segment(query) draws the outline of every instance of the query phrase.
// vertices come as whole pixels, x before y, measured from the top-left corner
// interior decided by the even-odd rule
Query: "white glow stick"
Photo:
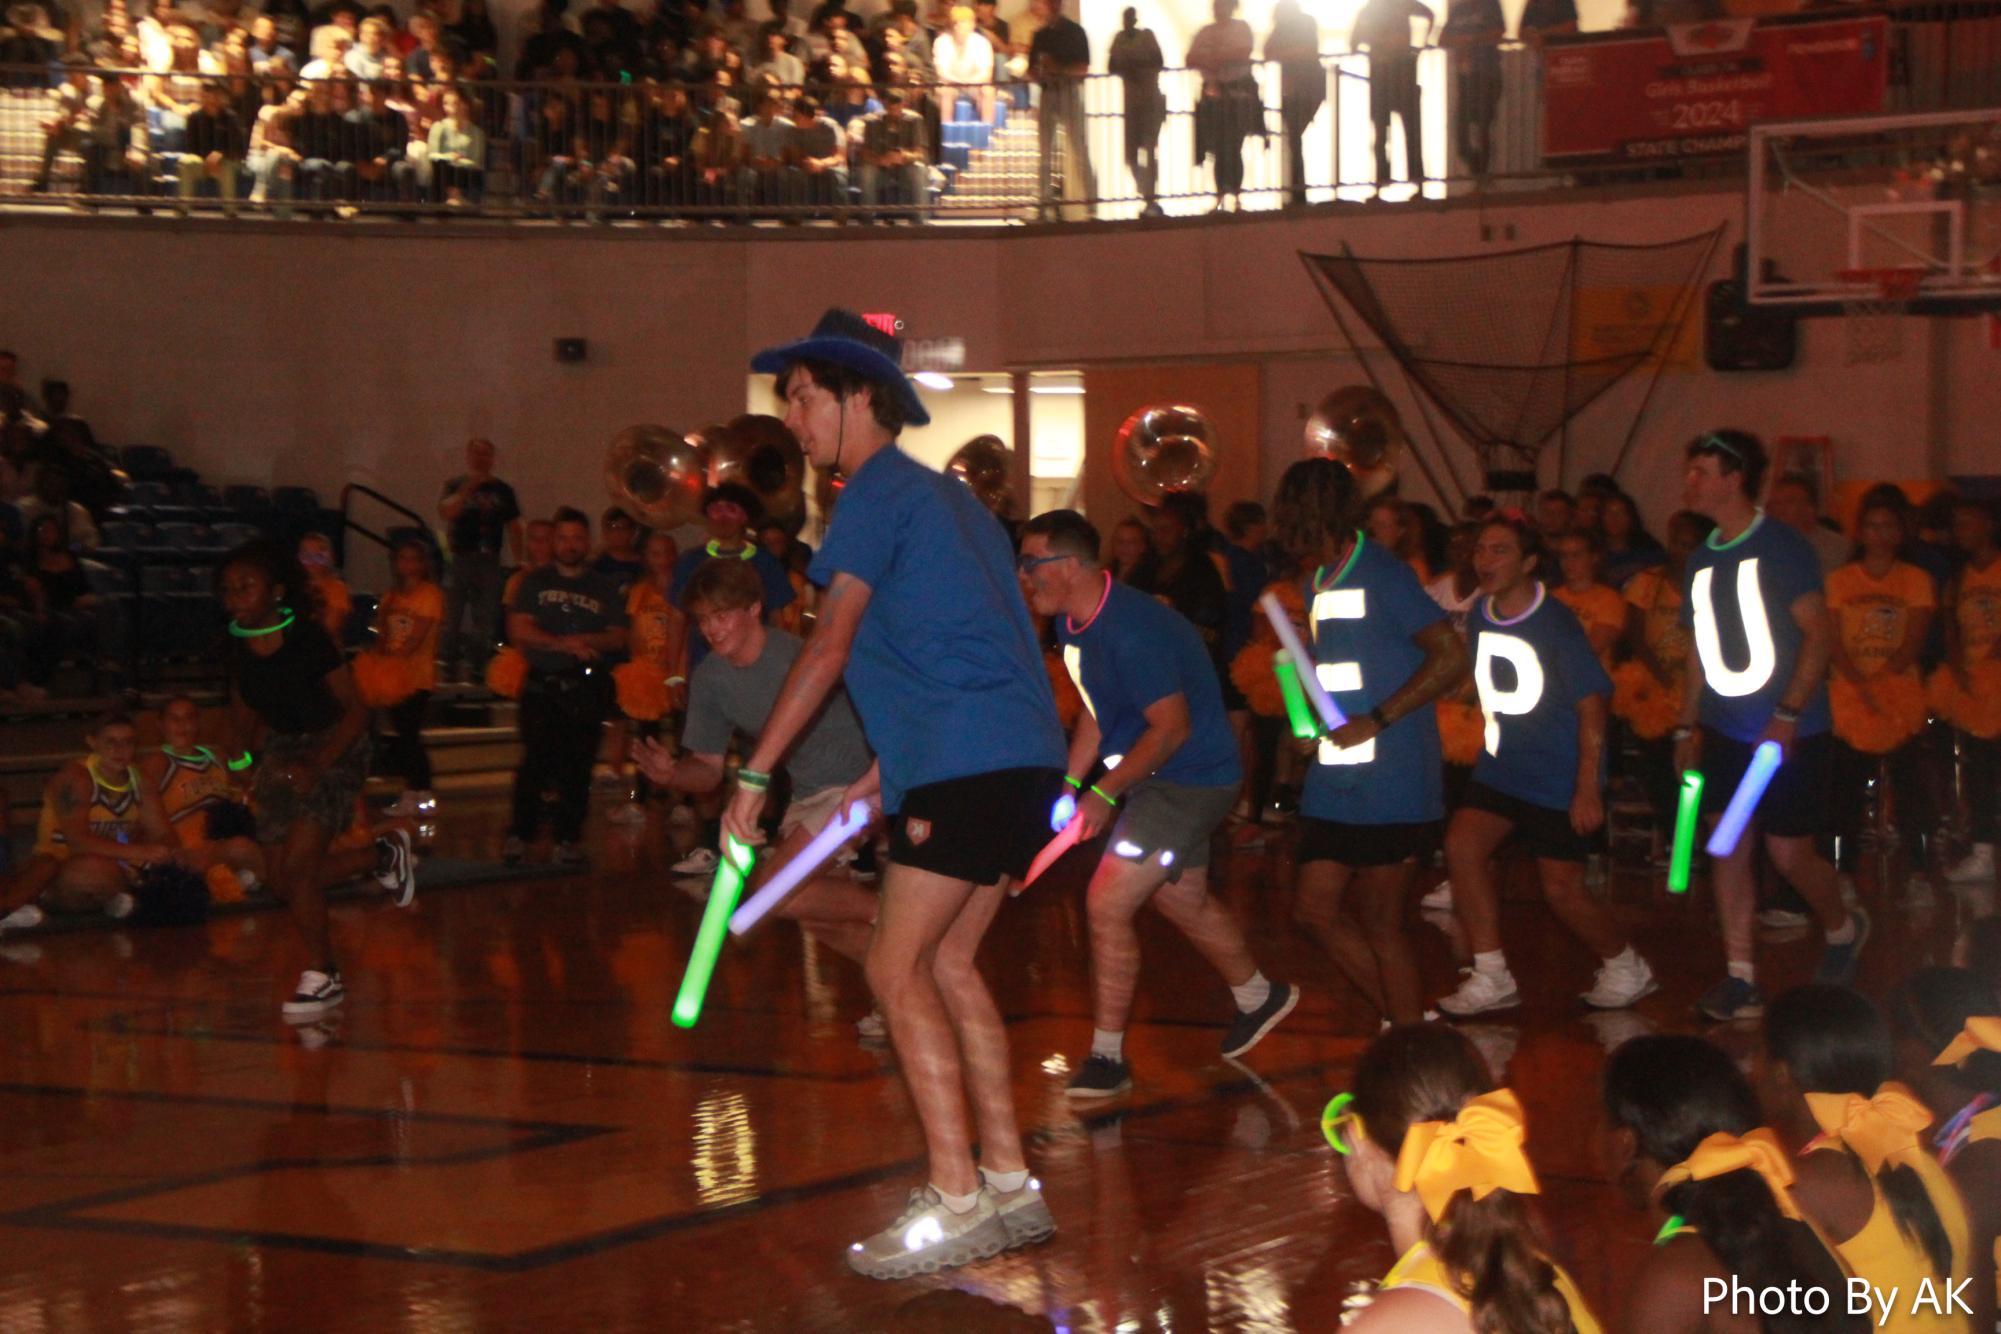
[[[831,821],[793,858],[736,910],[728,923],[731,934],[742,935],[793,892],[871,821],[868,802],[856,800],[847,812]]]
[[[1260,597],[1259,604],[1269,620],[1283,647],[1297,666],[1299,679],[1327,731],[1331,733],[1346,725],[1346,719],[1318,677],[1315,660],[1301,641],[1295,627],[1275,593],[1267,592]]]

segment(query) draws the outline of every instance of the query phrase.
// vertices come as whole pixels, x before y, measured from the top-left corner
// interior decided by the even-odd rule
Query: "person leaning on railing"
[[[1045,219],[1053,214],[1053,203],[1062,193],[1051,172],[1055,138],[1059,125],[1065,138],[1065,166],[1074,170],[1072,181],[1084,199],[1095,199],[1098,194],[1089,152],[1084,89],[1090,61],[1089,38],[1082,26],[1062,13],[1061,0],[1031,0],[1031,12],[1041,23],[1032,40],[1029,53],[1030,69],[1041,90],[1038,108],[1038,195]]]
[[[1238,0],[1213,0],[1213,21],[1196,31],[1186,55],[1186,65],[1201,74],[1202,84],[1196,111],[1195,161],[1199,164],[1205,156],[1214,155],[1214,185],[1218,212],[1227,203],[1241,209],[1240,194],[1244,175],[1243,140],[1252,133],[1264,136],[1262,100],[1251,67],[1254,38],[1248,23],[1235,17]]]
[[[1160,216],[1163,212],[1157,197],[1158,169],[1158,138],[1165,119],[1165,101],[1159,78],[1166,62],[1153,31],[1139,26],[1136,7],[1123,10],[1121,31],[1114,36],[1108,53],[1107,70],[1123,82],[1124,159],[1144,202],[1142,217]]]
[[[1327,98],[1327,75],[1319,56],[1320,31],[1318,21],[1300,7],[1298,0],[1280,0],[1273,10],[1272,28],[1265,41],[1263,59],[1278,64],[1280,76],[1280,114],[1286,152],[1285,157],[1287,200],[1292,206],[1307,203],[1307,177],[1303,145],[1304,136]]]

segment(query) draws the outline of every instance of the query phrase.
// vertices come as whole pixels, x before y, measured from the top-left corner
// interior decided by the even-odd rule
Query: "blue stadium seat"
[[[119,518],[107,520],[99,526],[103,547],[124,551],[130,551],[153,544],[153,535],[148,524],[131,519]]]
[[[260,536],[261,530],[254,524],[234,520],[214,523],[211,528],[216,544],[225,549],[231,549]]]
[[[86,559],[79,562],[92,592],[101,596],[118,596],[130,591],[130,579],[123,570],[97,560]]]

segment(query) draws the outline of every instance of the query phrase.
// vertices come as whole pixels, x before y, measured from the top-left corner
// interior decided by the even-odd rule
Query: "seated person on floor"
[[[138,767],[146,790],[156,793],[177,845],[210,858],[221,870],[208,876],[214,898],[225,902],[237,900],[266,875],[266,857],[256,841],[246,793],[240,788],[223,757],[201,741],[201,712],[194,700],[183,694],[170,698],[161,710],[162,746],[141,760]]]

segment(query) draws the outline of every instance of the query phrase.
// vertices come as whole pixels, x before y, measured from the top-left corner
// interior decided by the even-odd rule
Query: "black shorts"
[[[1064,786],[1062,770],[1054,768],[1017,768],[951,779],[912,789],[905,794],[900,812],[889,822],[889,858],[896,863],[979,885],[990,885],[1005,877],[1020,878],[1053,836],[1050,811]]]
[[[1832,734],[1824,733],[1796,740],[1787,761],[1780,767],[1756,809],[1751,827],[1775,837],[1814,837],[1828,832],[1832,824]],[[1704,776],[1702,808],[1705,815],[1719,816],[1727,806],[1749,764],[1755,746],[1704,727],[1699,767]]]
[[[1438,825],[1436,821],[1366,825],[1328,821],[1302,815],[1297,822],[1301,831],[1294,861],[1301,865],[1315,861],[1333,861],[1350,867],[1363,868],[1396,864],[1418,856],[1434,844]]]
[[[1510,821],[1514,826],[1513,837],[1535,857],[1549,860],[1582,863],[1588,860],[1592,840],[1574,829],[1568,811],[1549,808],[1503,792],[1477,781],[1468,782],[1461,801],[1461,809],[1481,810]]]

